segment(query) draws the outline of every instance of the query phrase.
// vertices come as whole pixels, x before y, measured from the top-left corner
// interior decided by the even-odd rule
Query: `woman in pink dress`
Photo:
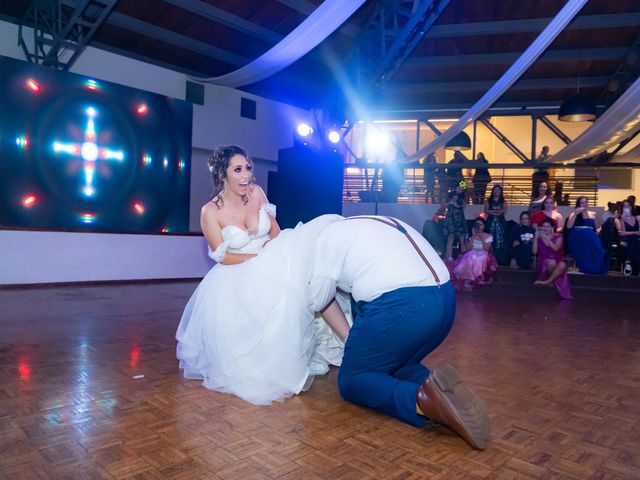
[[[466,243],[464,253],[458,257],[452,268],[452,274],[454,285],[459,288],[461,286],[466,289],[471,289],[473,285],[481,285],[491,282],[497,269],[497,263],[495,258],[489,252],[493,242],[493,238],[490,234],[485,232],[486,225],[483,218],[479,217],[474,220],[473,234]]]
[[[537,255],[536,262],[536,266],[537,280],[533,283],[536,285],[550,285],[553,283],[561,297],[568,300],[572,299],[566,265],[563,259],[564,254],[563,249],[563,239],[561,234],[554,233],[554,225],[553,220],[549,218],[545,218],[541,223],[535,235],[533,245],[533,253]]]

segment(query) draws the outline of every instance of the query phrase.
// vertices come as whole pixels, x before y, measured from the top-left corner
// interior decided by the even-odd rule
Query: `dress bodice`
[[[264,203],[259,210],[259,218],[257,227],[255,233],[234,225],[229,225],[221,229],[223,241],[214,252],[209,246],[209,256],[217,262],[221,262],[226,253],[255,254],[259,252],[266,242],[270,239],[269,234],[271,224],[269,216],[275,217],[276,209],[275,205]]]
[[[640,227],[639,228],[640,222],[636,221],[634,225],[631,225],[624,220],[623,219],[625,226],[625,231],[628,232],[635,231],[639,231]]]
[[[574,228],[584,228],[591,229],[595,231],[596,229],[595,219],[591,218],[585,218],[583,217],[580,225],[575,225]]]

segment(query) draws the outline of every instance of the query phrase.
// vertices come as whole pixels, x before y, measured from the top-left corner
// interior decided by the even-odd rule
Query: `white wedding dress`
[[[273,401],[280,401],[309,388],[314,375],[326,373],[329,363],[339,365],[342,357],[342,345],[323,320],[314,317],[306,289],[309,280],[312,254],[316,239],[325,226],[343,218],[337,215],[325,215],[291,229],[285,230],[269,242],[270,215],[275,216],[275,205],[265,204],[260,208],[257,232],[249,232],[233,225],[222,229],[223,243],[210,256],[217,261],[221,261],[225,253],[257,253],[256,257],[237,265],[215,265],[206,275],[188,302],[177,330],[177,356],[186,378],[201,379],[206,388],[236,395],[253,404],[269,404]]]

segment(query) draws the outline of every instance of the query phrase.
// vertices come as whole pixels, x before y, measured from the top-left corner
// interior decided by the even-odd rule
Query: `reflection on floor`
[[[196,284],[192,282],[0,290],[0,478],[14,478],[295,479],[554,478],[640,478],[640,321],[637,298],[621,295],[608,299],[562,302],[552,295],[542,298],[459,295],[457,321],[449,338],[426,362],[432,365],[451,361],[486,402],[492,421],[492,435],[486,452],[473,451],[445,429],[421,430],[341,401],[336,386],[336,370],[315,382],[311,390],[286,402],[259,408],[230,396],[204,390],[197,381],[184,381],[178,373],[173,336],[183,307]]]

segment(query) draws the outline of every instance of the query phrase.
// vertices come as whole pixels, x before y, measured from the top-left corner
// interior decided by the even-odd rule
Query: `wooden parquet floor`
[[[555,299],[459,296],[457,321],[449,338],[426,362],[433,365],[446,361],[456,364],[466,381],[484,398],[492,421],[492,435],[486,451],[475,451],[445,429],[418,429],[343,401],[336,390],[336,369],[316,380],[310,391],[274,406],[253,406],[231,396],[205,390],[199,382],[181,379],[175,357],[174,334],[182,309],[196,284],[192,282],[0,290],[0,479],[336,479],[555,479],[640,479],[640,302],[627,298],[566,302]]]

